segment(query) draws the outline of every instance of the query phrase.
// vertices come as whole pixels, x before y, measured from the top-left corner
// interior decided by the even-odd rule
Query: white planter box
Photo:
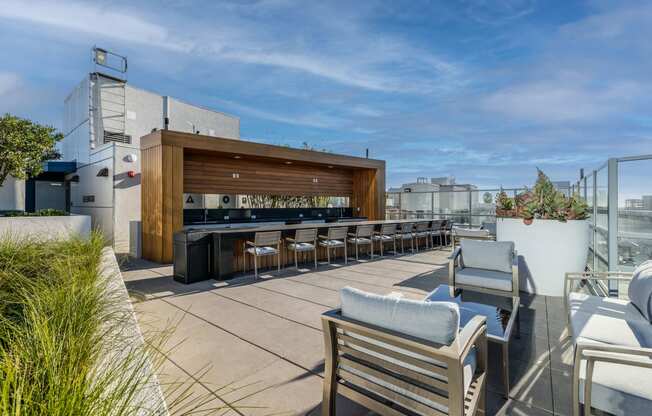
[[[0,238],[14,238],[18,239],[27,238],[36,239],[42,241],[58,239],[65,239],[74,236],[89,237],[91,229],[91,218],[87,215],[71,215],[67,216],[27,217],[0,217]]]
[[[521,260],[519,264],[520,289],[527,292],[551,296],[563,296],[564,277],[566,272],[579,272],[585,269],[588,252],[589,236],[587,220],[564,221],[535,219],[531,225],[524,225],[522,218],[497,218],[497,241],[514,241],[516,249]]]

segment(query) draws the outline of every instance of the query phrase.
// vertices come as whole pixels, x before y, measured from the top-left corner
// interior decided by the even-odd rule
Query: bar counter
[[[253,270],[253,264],[250,256],[244,257],[244,247],[245,241],[253,241],[256,232],[281,231],[283,240],[287,237],[293,237],[295,230],[317,228],[319,235],[326,235],[329,227],[348,227],[350,232],[354,232],[356,227],[362,225],[376,225],[378,230],[382,224],[395,224],[425,222],[431,223],[431,219],[416,219],[410,220],[350,221],[321,223],[283,224],[262,225],[236,224],[223,226],[219,228],[209,228],[198,226],[189,227],[174,234],[174,271],[175,279],[187,283],[209,279],[225,280],[241,272]],[[276,266],[276,255],[259,258],[261,268]],[[281,267],[293,263],[284,246],[281,245]],[[322,247],[318,247],[317,256],[319,260],[326,259],[326,250]],[[194,244],[195,250],[183,249],[189,244]],[[191,273],[190,269],[194,266],[198,271]],[[188,279],[189,274],[201,276]],[[208,255],[204,256],[204,250],[208,250]],[[204,260],[209,265],[203,265]],[[197,262],[203,263],[198,267]]]

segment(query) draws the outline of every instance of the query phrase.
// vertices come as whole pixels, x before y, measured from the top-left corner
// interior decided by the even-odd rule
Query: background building
[[[175,98],[140,89],[128,83],[126,77],[126,58],[95,48],[94,60],[97,70],[84,77],[64,100],[63,142],[59,143],[63,161],[74,161],[75,171],[66,175],[66,186],[69,190],[69,208],[72,213],[91,215],[94,227],[100,228],[112,243],[117,252],[130,252],[135,255],[139,254],[139,226],[141,218],[140,173],[140,137],[158,129],[168,128],[173,130],[239,140],[239,118],[189,104]]]

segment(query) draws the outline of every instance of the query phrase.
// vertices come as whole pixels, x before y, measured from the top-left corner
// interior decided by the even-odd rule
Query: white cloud
[[[171,49],[182,50],[189,45],[173,41],[165,27],[150,22],[135,15],[132,11],[126,12],[120,12],[108,7],[103,7],[76,2],[63,2],[8,0],[4,0],[0,9],[0,17],[56,27],[75,32],[81,32],[124,41],[148,44]]]
[[[220,99],[215,99],[216,102],[240,114],[243,114],[257,118],[292,125],[300,125],[328,129],[336,128],[344,124],[347,120],[325,114],[312,112],[304,112],[294,115],[290,115],[278,113],[241,104],[232,101]]]
[[[570,121],[596,121],[614,115],[619,115],[635,101],[644,94],[644,87],[634,82],[616,82],[601,87],[580,85],[563,81],[534,81],[501,90],[490,95],[483,100],[482,106],[485,110],[528,121],[550,123],[556,123]]]
[[[277,19],[258,20],[250,18],[251,7],[227,5],[217,5],[218,9],[212,11],[216,18],[190,20],[184,15],[166,16],[162,14],[152,14],[158,21],[151,20],[140,16],[138,10],[111,7],[74,1],[48,2],[44,1],[4,0],[0,12],[0,17],[60,28],[75,33],[81,32],[96,37],[146,45],[185,53],[205,59],[266,66],[317,76],[347,86],[381,92],[404,92],[425,94],[445,91],[462,85],[460,67],[427,51],[419,50],[400,40],[368,32],[357,19],[334,15],[330,16],[310,15],[315,24],[306,21],[306,33],[289,25],[279,27]],[[284,7],[286,3],[274,1],[268,4],[251,6],[258,10],[261,6],[267,14]],[[330,8],[326,11],[318,10],[314,13],[338,13]],[[326,40],[305,41],[311,37],[322,37]],[[173,19],[174,25],[165,25],[165,19]]]

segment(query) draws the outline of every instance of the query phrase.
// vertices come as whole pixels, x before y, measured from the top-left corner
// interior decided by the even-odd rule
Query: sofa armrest
[[[470,320],[461,330],[457,338],[458,347],[460,352],[460,357],[459,357],[461,364],[465,360],[472,347],[478,342],[478,338],[482,336],[486,336],[486,317],[477,315]],[[484,341],[486,344],[486,339]]]
[[[457,264],[457,260],[459,256],[460,258],[461,252],[461,247],[456,247],[458,248],[455,248],[452,254],[449,258],[449,278],[448,282],[449,286],[454,287],[455,285],[455,271]]]
[[[520,288],[519,287],[519,271],[518,266],[519,262],[517,250],[514,250],[513,254],[512,267],[511,265],[512,273],[512,291],[514,297],[518,297]]]
[[[646,348],[630,347],[608,344],[578,343],[576,347],[573,375],[573,414],[579,416],[580,402],[579,404],[580,372],[582,359],[586,361],[585,379],[584,386],[584,403],[585,415],[590,415],[593,374],[596,363],[601,362],[652,369],[652,349]]]

